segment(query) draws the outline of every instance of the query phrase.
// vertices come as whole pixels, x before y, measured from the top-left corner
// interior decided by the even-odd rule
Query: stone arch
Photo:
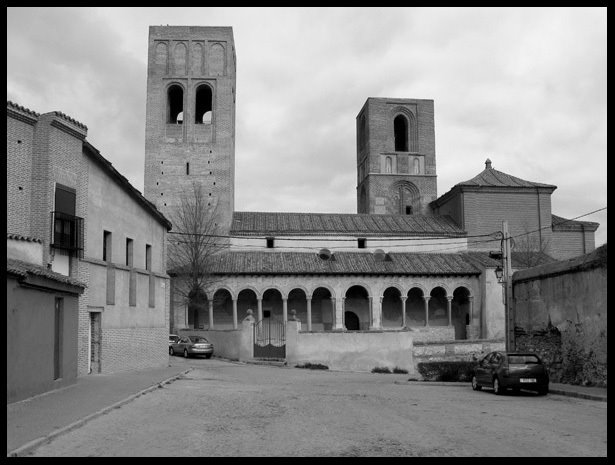
[[[391,122],[394,122],[397,117],[401,115],[405,116],[407,123],[407,149],[406,151],[415,153],[418,152],[418,127],[416,115],[415,116],[414,112],[407,108],[402,106],[395,106],[389,113]]]
[[[209,61],[209,74],[212,76],[221,76],[225,75],[226,62],[225,57],[225,49],[223,45],[219,43],[213,43],[210,48]]]
[[[182,42],[180,42],[175,45],[173,53],[174,62],[174,74],[179,75],[187,75],[187,50],[186,45]]]
[[[327,284],[316,284],[307,296],[311,298],[316,290],[320,288],[322,288],[328,290],[331,295],[332,299],[337,297],[333,287]]]
[[[213,297],[211,301],[213,302],[212,313],[213,321],[215,329],[220,329],[222,328],[229,329],[233,328],[233,295],[230,289],[225,286],[217,288],[213,293]]]
[[[425,300],[424,297],[430,295],[422,284],[416,283],[412,283],[406,293],[407,298],[406,301],[406,327],[420,327],[426,325]]]
[[[344,312],[353,312],[359,318],[360,324],[360,329],[367,329],[373,324],[370,308],[370,299],[373,295],[369,287],[366,284],[354,283],[347,287],[343,297],[345,298],[343,308]]]
[[[451,321],[455,329],[455,339],[468,339],[467,326],[471,325],[472,316],[471,313],[471,298],[472,296],[470,287],[466,285],[458,285],[453,291],[453,298],[451,302]]]
[[[241,321],[246,316],[248,308],[252,310],[255,320],[257,316],[258,298],[260,298],[260,295],[257,289],[252,286],[248,285],[246,286],[242,286],[237,292],[237,309],[238,319]]]
[[[185,94],[185,87],[180,83],[175,81],[168,84],[166,88],[167,103],[166,110],[166,122],[169,124],[180,124],[180,113],[183,117]]]
[[[335,307],[331,299],[336,297],[333,289],[327,284],[317,286],[310,292],[312,316],[312,329],[317,331],[320,330],[332,330],[335,322]]]
[[[205,82],[206,83],[200,83],[195,86],[195,104],[194,108],[195,120],[195,124],[211,124],[213,121],[213,88],[210,84]]]
[[[269,285],[262,292],[262,302],[263,318],[272,317],[280,321],[283,321],[283,301],[286,297],[285,293],[278,287],[273,285]]]
[[[421,212],[421,198],[419,189],[415,184],[409,181],[404,180],[402,181],[397,181],[391,185],[389,197],[390,197],[392,203],[392,207],[391,211],[402,215],[411,214],[416,214]]]
[[[402,313],[403,311],[403,306],[401,297],[405,295],[400,286],[393,284],[383,290],[381,298],[381,308],[382,312],[381,323],[382,327],[401,327],[403,323]]]
[[[449,295],[447,288],[442,284],[436,284],[431,290],[429,295],[430,297],[428,305],[429,310],[428,315],[428,326],[448,326],[449,321],[448,316],[448,302],[447,298]]]
[[[198,43],[193,43],[192,58],[191,62],[192,64],[192,75],[199,76],[203,74],[203,48],[202,44],[197,42]]]
[[[155,59],[154,59],[156,67],[160,70],[165,74],[168,74],[168,47],[167,43],[163,42],[158,42],[156,46],[155,53]]]
[[[287,298],[288,296],[287,292],[283,290],[283,289],[276,285],[268,285],[261,289],[261,298],[264,297],[265,292],[266,292],[270,290],[277,290],[280,294],[282,298]]]
[[[453,287],[453,293],[458,288],[462,288],[460,287],[466,288],[470,296],[474,297],[473,288],[471,284],[465,281],[459,281],[461,282],[456,282]]]
[[[411,283],[407,288],[406,296],[411,289],[416,288],[421,290],[423,294],[423,296],[427,296],[429,293],[428,294],[427,289],[423,284],[415,282],[413,283]]]
[[[230,286],[222,285],[221,286],[217,286],[211,293],[212,296],[215,296],[215,293],[221,290],[224,290],[228,291],[231,296],[231,298],[235,299],[238,297],[237,296],[235,292]]]
[[[353,281],[349,284],[348,284],[343,292],[341,297],[345,297],[349,289],[355,286],[363,287],[366,290],[369,297],[374,297],[374,295],[371,290],[371,287],[364,282],[357,281]]]
[[[307,303],[308,291],[303,285],[295,285],[287,292],[288,298],[287,302],[288,312],[287,316],[290,321],[292,314],[292,310],[295,310],[295,316],[304,324],[306,324],[308,319],[307,310]]]

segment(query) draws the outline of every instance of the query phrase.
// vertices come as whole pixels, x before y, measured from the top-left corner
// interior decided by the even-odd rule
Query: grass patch
[[[390,368],[386,367],[375,367],[370,371],[373,373],[391,373],[391,372]]]
[[[330,368],[329,367],[323,364],[317,363],[304,362],[306,363],[294,365],[296,368],[300,368],[316,370],[327,370]]]

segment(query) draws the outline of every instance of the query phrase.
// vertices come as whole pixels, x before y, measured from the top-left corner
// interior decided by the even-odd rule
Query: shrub
[[[398,367],[394,367],[393,372],[393,373],[406,374],[408,373],[408,371],[404,369]]]
[[[370,371],[373,373],[391,373],[391,370],[387,367],[375,367]]]
[[[417,366],[418,371],[425,381],[462,381],[460,382],[470,381],[478,362],[476,361],[434,361],[430,362],[420,362]]]
[[[306,363],[296,365],[295,367],[298,368],[313,369],[313,370],[317,369],[324,370],[329,370],[328,366],[322,364],[316,363],[304,362]]]

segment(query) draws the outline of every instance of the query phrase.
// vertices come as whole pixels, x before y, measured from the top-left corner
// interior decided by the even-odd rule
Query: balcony
[[[75,256],[79,258],[83,258],[84,226],[83,218],[56,211],[51,212],[51,222],[53,229],[51,237],[50,246],[54,248],[68,251],[71,256]]]

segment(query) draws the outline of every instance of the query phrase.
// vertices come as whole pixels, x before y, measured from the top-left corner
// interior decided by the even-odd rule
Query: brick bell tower
[[[144,196],[171,220],[174,207],[178,205],[182,192],[189,192],[195,180],[201,185],[209,206],[216,209],[219,223],[227,232],[230,227],[234,206],[235,119],[236,60],[232,27],[150,26],[149,32],[145,143],[145,171]]]
[[[357,213],[382,214],[432,214],[429,203],[437,198],[434,116],[434,100],[409,99],[368,98],[357,117]]]

